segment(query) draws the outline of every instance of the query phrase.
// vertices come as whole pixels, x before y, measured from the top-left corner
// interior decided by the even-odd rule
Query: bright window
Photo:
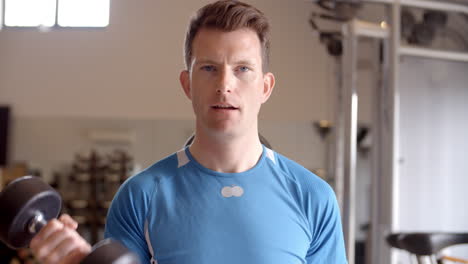
[[[64,27],[104,27],[108,26],[109,22],[109,10],[110,0],[58,0],[58,25]]]
[[[12,27],[51,27],[57,25],[61,27],[106,27],[109,23],[109,18],[110,0],[4,0],[4,25]]]
[[[48,26],[52,26],[55,24],[56,4],[56,0],[5,0],[5,25],[15,27],[19,26],[26,27]]]

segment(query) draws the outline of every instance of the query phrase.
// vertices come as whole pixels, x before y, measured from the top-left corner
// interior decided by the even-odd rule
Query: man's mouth
[[[236,110],[240,109],[231,105],[219,104],[215,105],[210,106],[214,109],[219,110]]]

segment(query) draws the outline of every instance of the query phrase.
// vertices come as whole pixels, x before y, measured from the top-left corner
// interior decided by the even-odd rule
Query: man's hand
[[[78,224],[68,215],[64,214],[60,218],[49,221],[31,241],[30,246],[35,256],[41,263],[48,264],[74,264],[78,263],[91,252],[91,245],[86,242],[76,231]]]

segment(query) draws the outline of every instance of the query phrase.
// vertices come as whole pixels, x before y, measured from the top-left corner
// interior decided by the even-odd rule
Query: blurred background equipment
[[[329,16],[330,19],[336,19],[334,20],[345,22],[356,17],[358,9],[362,6],[362,0],[318,0],[316,4],[325,11],[332,13],[330,14],[326,14],[322,17]]]
[[[422,186],[428,185],[439,191],[436,182],[448,183],[448,177],[460,182],[463,176],[458,170],[465,171],[466,167],[455,162],[458,142],[467,142],[462,135],[453,132],[463,130],[464,125],[457,126],[460,112],[466,111],[458,97],[466,98],[466,85],[453,81],[455,74],[458,80],[463,80],[463,75],[457,72],[464,67],[459,62],[468,62],[468,1],[373,0],[351,1],[331,1],[313,1],[316,5],[309,18],[309,24],[336,64],[336,97],[332,144],[327,144],[335,156],[328,159],[331,164],[327,174],[331,178],[342,210],[346,249],[349,263],[397,263],[401,259],[384,242],[386,233],[402,229],[430,227],[440,231],[446,228],[429,216],[431,211],[420,209],[418,214],[409,208],[422,208],[427,200],[432,200],[434,205],[442,201],[424,195],[429,192]],[[447,191],[444,198],[457,203],[459,194]],[[455,120],[441,129],[439,124],[430,120]],[[453,134],[452,140],[444,139],[448,144],[439,144],[442,135]],[[420,147],[423,137],[432,148],[424,151]],[[440,171],[436,176],[427,169]],[[363,82],[367,78],[372,80],[370,85]],[[456,215],[458,210],[451,210],[450,214]],[[460,223],[450,228],[465,226]],[[440,206],[438,210],[445,210],[446,206]],[[428,175],[434,175],[428,183]],[[373,88],[365,90],[366,85]],[[447,169],[453,172],[447,175]],[[416,178],[422,181],[416,184]],[[427,213],[425,218],[420,213]]]
[[[468,260],[452,256],[448,256],[442,253],[444,249],[464,244],[468,244],[468,233],[449,233],[445,232],[431,233],[423,232],[415,233],[403,232],[401,233],[397,233],[389,234],[386,239],[388,244],[394,248],[404,251],[408,254],[410,261],[420,264],[459,263],[468,263]]]
[[[68,179],[58,184],[58,189],[64,200],[64,210],[80,223],[78,232],[91,243],[93,244],[103,239],[103,234],[107,211],[114,196],[121,184],[132,175],[134,167],[133,162],[133,158],[126,152],[122,150],[115,150],[108,153],[102,153],[92,150],[91,152],[76,154],[70,171],[56,172],[55,178]]]
[[[346,22],[355,18],[359,9],[361,8],[362,4],[360,0],[320,0],[316,2],[320,8],[320,12],[312,11],[309,22],[314,31],[318,32],[320,41],[326,45],[328,53],[333,56],[341,56],[343,49],[341,39],[341,31],[331,30],[325,30],[320,28],[317,21],[322,19],[339,23]]]

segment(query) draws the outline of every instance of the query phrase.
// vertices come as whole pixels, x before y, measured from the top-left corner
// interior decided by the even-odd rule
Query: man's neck
[[[243,137],[226,140],[219,139],[217,140],[207,136],[202,133],[197,133],[193,143],[190,147],[190,151],[193,157],[201,164],[205,167],[215,171],[227,173],[237,173],[246,171],[254,167],[257,163],[262,154],[263,149],[257,134],[249,135]]]

